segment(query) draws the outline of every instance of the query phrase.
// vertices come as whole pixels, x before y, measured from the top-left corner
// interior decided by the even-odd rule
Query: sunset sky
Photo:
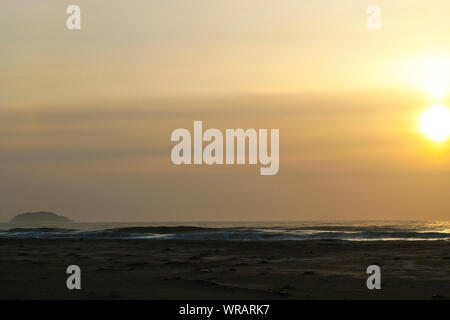
[[[449,220],[450,160],[450,143],[446,135],[445,111],[450,104],[450,44],[448,40],[450,3],[446,0],[434,0],[432,6],[421,0],[340,0],[301,1],[219,0],[38,1],[1,0],[0,10],[0,223],[21,212],[44,210],[60,213],[77,221],[336,220],[408,219]],[[280,128],[280,170],[276,176],[259,176],[259,166],[174,166],[170,159],[170,133],[179,127],[192,130],[193,120],[203,120],[204,128]],[[65,26],[67,5],[79,4],[82,14],[82,29],[70,31]],[[382,11],[382,30],[369,30],[366,26],[367,6],[378,4]]]

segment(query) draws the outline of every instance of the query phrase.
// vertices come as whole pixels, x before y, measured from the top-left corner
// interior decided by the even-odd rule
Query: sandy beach
[[[450,295],[450,243],[443,241],[390,241],[358,242],[336,241],[233,241],[157,240],[100,240],[56,239],[0,239],[0,299],[448,299]],[[70,291],[66,288],[66,267],[72,264],[79,265],[82,271],[82,289]],[[382,290],[368,290],[366,286],[366,267],[373,264],[380,265],[382,272]]]

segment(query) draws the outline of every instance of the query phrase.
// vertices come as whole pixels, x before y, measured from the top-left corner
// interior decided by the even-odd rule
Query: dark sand
[[[407,299],[450,299],[450,242],[437,241],[429,242],[345,242],[341,241],[269,242],[194,241],[180,240],[167,241],[149,240],[84,240],[0,239],[0,299]],[[82,290],[69,291],[66,287],[66,267],[71,264],[79,265],[82,270]],[[372,264],[378,264],[382,270],[382,290],[368,290],[366,286],[366,267]]]

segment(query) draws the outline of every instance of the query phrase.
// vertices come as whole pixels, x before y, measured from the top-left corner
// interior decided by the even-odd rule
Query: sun
[[[420,115],[419,120],[419,131],[431,140],[435,142],[443,142],[450,137],[450,110],[442,104],[435,104],[430,108],[426,110]]]

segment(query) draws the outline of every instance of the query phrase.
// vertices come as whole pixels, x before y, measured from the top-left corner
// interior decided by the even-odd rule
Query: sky
[[[0,6],[0,221],[5,221],[22,212],[46,210],[65,215],[77,221],[174,221],[351,220],[449,220],[448,191],[450,187],[450,144],[447,140],[436,143],[417,130],[420,114],[438,102],[448,107],[450,100],[445,93],[437,97],[431,89],[450,82],[445,76],[450,60],[448,1],[435,0],[432,5],[416,0],[401,1],[327,0],[315,1],[207,0],[49,1],[1,0]],[[280,128],[280,171],[274,176],[259,176],[259,166],[175,166],[170,160],[171,132],[178,128],[193,129],[193,120],[202,120],[205,128]],[[81,30],[67,30],[66,7],[75,3],[81,7]],[[381,30],[368,30],[366,7],[375,3],[381,8]]]

